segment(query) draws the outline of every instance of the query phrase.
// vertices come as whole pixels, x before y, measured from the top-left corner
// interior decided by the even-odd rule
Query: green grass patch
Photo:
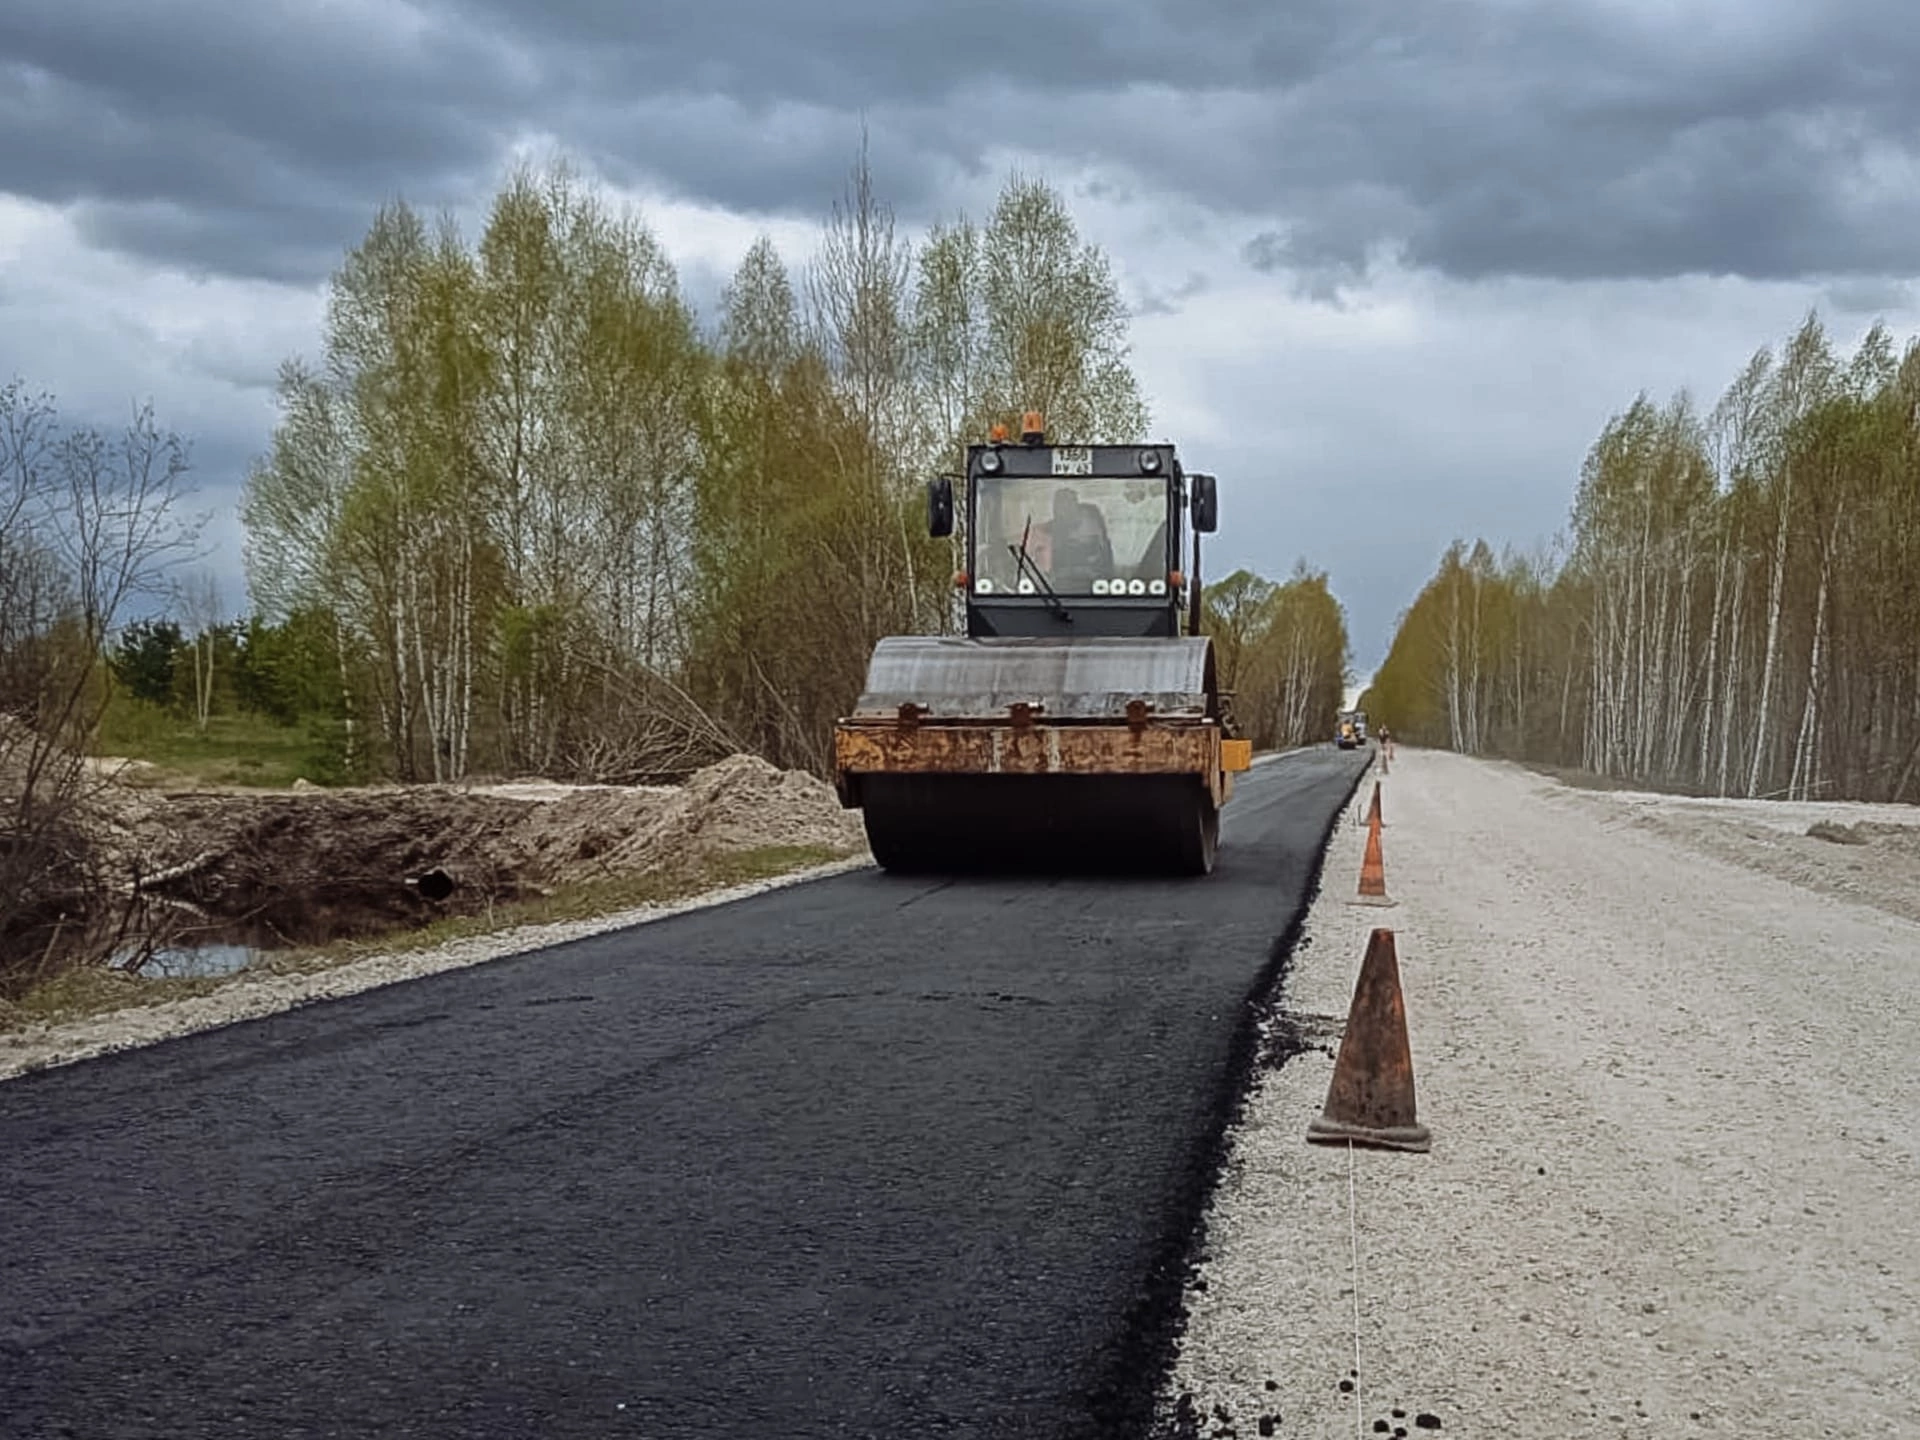
[[[297,777],[323,784],[329,765],[324,744],[308,728],[282,725],[260,716],[242,713],[213,715],[203,731],[194,720],[120,692],[114,696],[106,710],[95,746],[97,753],[147,762],[158,772],[130,773],[126,778],[137,783],[202,785],[217,787],[288,788]]]
[[[87,965],[68,970],[28,990],[16,1003],[0,1004],[0,1033],[38,1023],[58,1024],[130,1008],[153,1005],[209,993],[219,986],[223,977],[189,978],[145,977],[102,966]]]

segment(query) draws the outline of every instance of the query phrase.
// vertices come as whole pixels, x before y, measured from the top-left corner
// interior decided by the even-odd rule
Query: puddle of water
[[[209,978],[232,974],[244,968],[265,952],[249,945],[216,943],[196,946],[163,947],[156,949],[140,969],[140,974],[149,978]],[[114,957],[114,965],[123,964],[134,956],[129,952]]]

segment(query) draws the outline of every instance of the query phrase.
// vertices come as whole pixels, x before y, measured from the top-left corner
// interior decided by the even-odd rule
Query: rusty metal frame
[[[911,722],[843,720],[835,731],[835,765],[842,780],[855,781],[863,774],[900,773],[1006,775],[1190,775],[1207,786],[1217,804],[1224,804],[1230,793],[1232,757],[1224,755],[1220,729],[1213,721],[1151,720],[1137,711],[1126,724],[1041,723],[1033,710],[1021,704],[1006,720],[945,720],[934,724],[916,716]]]

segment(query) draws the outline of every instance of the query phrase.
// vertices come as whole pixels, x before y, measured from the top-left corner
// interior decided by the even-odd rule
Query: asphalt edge
[[[1371,753],[1329,815],[1310,866],[1299,907],[1270,948],[1268,958],[1240,1003],[1241,1015],[1207,1109],[1215,1117],[1188,1167],[1182,1193],[1165,1219],[1141,1294],[1132,1306],[1111,1372],[1116,1378],[1089,1398],[1088,1409],[1098,1436],[1137,1436],[1147,1440],[1200,1440],[1202,1417],[1165,1394],[1187,1324],[1186,1294],[1208,1251],[1207,1224],[1216,1192],[1232,1156],[1234,1138],[1246,1114],[1256,1080],[1272,1059],[1271,1019],[1278,1009],[1284,984],[1321,889],[1326,858],[1336,831],[1375,760]]]

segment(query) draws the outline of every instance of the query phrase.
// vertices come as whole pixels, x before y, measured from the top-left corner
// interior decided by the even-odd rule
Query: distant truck
[[[1358,709],[1340,712],[1337,719],[1335,742],[1340,749],[1352,749],[1367,744],[1367,717],[1364,711]]]

